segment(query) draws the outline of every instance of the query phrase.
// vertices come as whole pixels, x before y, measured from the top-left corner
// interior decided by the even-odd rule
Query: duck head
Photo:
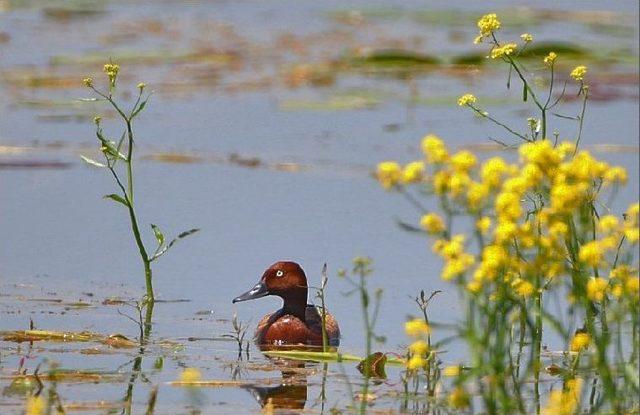
[[[260,280],[253,288],[241,295],[233,299],[233,303],[255,299],[270,295],[280,296],[284,301],[285,307],[299,304],[301,302],[303,309],[306,305],[307,297],[307,281],[306,276],[303,270],[297,263],[288,261],[280,261],[270,266],[264,273]]]

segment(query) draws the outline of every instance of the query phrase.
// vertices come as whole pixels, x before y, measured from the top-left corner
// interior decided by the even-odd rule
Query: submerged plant
[[[399,191],[422,211],[421,227],[434,241],[431,250],[443,260],[442,279],[455,285],[466,311],[457,327],[457,335],[466,342],[470,353],[468,371],[456,365],[444,371],[453,378],[447,397],[438,402],[458,410],[473,406],[471,390],[477,391],[485,413],[577,413],[586,407],[592,413],[602,411],[617,413],[637,410],[639,391],[640,308],[638,266],[639,206],[636,202],[623,211],[611,209],[608,200],[627,180],[626,170],[595,158],[580,146],[588,97],[587,68],[580,65],[565,75],[576,82],[582,101],[579,116],[567,117],[577,122],[577,133],[567,141],[559,142],[559,134],[549,139],[549,114],[565,97],[567,82],[558,96],[554,98],[557,64],[563,58],[553,51],[539,61],[550,81],[545,95],[534,89],[518,56],[534,40],[531,34],[522,34],[523,45],[499,41],[496,33],[502,25],[494,13],[480,18],[477,41],[491,44],[490,57],[508,64],[509,74],[515,73],[523,86],[522,101],[532,103],[541,116],[527,119],[528,131],[522,132],[494,118],[480,106],[481,99],[469,93],[460,97],[457,104],[496,124],[525,143],[519,146],[519,160],[514,163],[497,156],[480,162],[474,153],[464,150],[453,153],[439,137],[430,134],[422,140],[423,158],[403,166],[393,160],[378,164],[377,178],[384,189]],[[420,376],[429,360],[429,325],[422,318],[407,323],[407,333],[415,338],[409,349],[408,369]],[[541,382],[546,375],[561,377],[561,388],[552,391],[543,405]],[[439,211],[426,211],[411,192],[411,187],[438,200]],[[562,352],[545,354],[542,345],[556,337]],[[459,229],[470,222],[474,228],[467,234]],[[559,309],[552,311],[548,302],[555,298]]]
[[[152,253],[146,247],[142,239],[137,213],[135,207],[134,166],[136,142],[133,125],[134,121],[146,107],[151,94],[146,92],[146,85],[142,83],[137,84],[137,97],[131,109],[127,111],[122,104],[117,102],[115,95],[120,67],[113,63],[104,64],[104,70],[108,79],[108,87],[105,92],[97,88],[92,78],[85,78],[82,83],[100,97],[89,99],[95,101],[106,101],[116,112],[123,124],[123,131],[118,141],[109,139],[102,127],[102,119],[98,115],[94,119],[99,148],[104,157],[104,163],[98,162],[82,155],[84,161],[93,166],[107,169],[117,185],[118,192],[103,196],[125,207],[128,213],[131,230],[143,264],[144,270],[146,290],[146,297],[142,302],[146,307],[145,324],[149,332],[155,297],[151,264],[165,253],[180,239],[197,232],[199,229],[191,229],[180,234],[170,242],[166,243],[165,236],[158,226],[150,224],[158,245]]]

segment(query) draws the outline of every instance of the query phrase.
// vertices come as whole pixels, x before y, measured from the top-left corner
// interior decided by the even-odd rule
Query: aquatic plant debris
[[[115,348],[131,348],[140,344],[131,340],[125,336],[120,334],[113,334],[105,336],[100,334],[86,331],[76,332],[57,331],[45,330],[19,330],[17,331],[0,331],[0,339],[5,341],[21,343],[24,342],[37,342],[41,341],[48,342],[99,342]]]

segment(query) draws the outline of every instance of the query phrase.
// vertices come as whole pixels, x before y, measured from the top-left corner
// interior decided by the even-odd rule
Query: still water
[[[320,2],[72,2],[0,1],[0,200],[0,330],[26,329],[30,319],[41,329],[120,333],[135,338],[137,327],[119,313],[133,313],[126,307],[101,305],[106,297],[137,298],[144,292],[141,268],[123,211],[100,197],[115,190],[109,176],[80,162],[79,153],[96,157],[92,118],[100,113],[114,136],[119,133],[115,119],[104,107],[76,100],[88,96],[80,81],[89,74],[99,80],[101,64],[111,57],[122,66],[121,92],[144,80],[155,95],[138,123],[137,206],[142,224],[156,223],[170,236],[196,226],[202,231],[181,242],[155,265],[155,289],[162,302],[156,306],[153,338],[173,341],[181,347],[160,347],[142,362],[149,382],[136,382],[133,403],[142,411],[152,385],[159,385],[158,413],[188,412],[199,407],[214,413],[253,413],[259,406],[252,397],[266,391],[245,388],[183,390],[165,385],[186,366],[198,366],[206,379],[269,379],[277,388],[280,378],[255,349],[234,371],[235,344],[212,340],[188,341],[188,337],[213,339],[229,332],[233,312],[253,327],[261,316],[280,307],[273,297],[232,306],[231,299],[250,288],[273,261],[288,259],[301,263],[312,285],[318,285],[323,263],[329,266],[328,306],[342,326],[341,351],[362,355],[362,331],[356,297],[344,297],[350,286],[335,276],[339,268],[349,267],[354,256],[367,255],[375,261],[370,286],[385,289],[378,331],[388,339],[379,349],[398,353],[406,343],[402,322],[418,311],[411,299],[420,291],[442,290],[430,309],[432,321],[454,323],[459,310],[453,290],[439,279],[439,260],[431,254],[426,238],[399,230],[396,219],[416,224],[421,215],[399,195],[382,191],[370,174],[379,160],[394,159],[406,162],[417,156],[418,141],[427,133],[438,133],[453,148],[489,143],[489,137],[514,142],[500,130],[456,106],[455,98],[467,91],[488,99],[488,110],[513,125],[531,115],[520,102],[517,87],[503,98],[507,73],[494,63],[467,70],[434,69],[403,76],[357,71],[329,71],[328,81],[311,82],[299,75],[300,65],[322,68],[356,50],[402,48],[445,58],[479,50],[472,45],[477,17],[490,10],[510,14],[515,27],[504,30],[507,37],[529,30],[537,39],[586,45],[593,53],[588,64],[594,81],[594,99],[588,108],[583,143],[599,157],[629,169],[629,190],[618,194],[614,208],[638,198],[638,2],[581,2],[581,8],[595,13],[577,14],[573,2],[548,2],[537,9],[524,8],[528,2],[472,4],[465,2]],[[129,372],[135,352],[86,355],[78,345],[36,344],[25,364],[31,371],[43,358],[53,359],[66,368]],[[61,384],[59,394],[70,401],[118,401],[124,397],[128,382],[122,379],[100,384]],[[330,366],[326,406],[344,406],[349,400],[339,366]],[[318,409],[323,366],[310,365],[295,376],[307,376],[307,408]],[[6,375],[16,368],[27,347],[0,342],[0,375]],[[20,412],[22,398],[6,393],[0,397],[0,412]],[[554,118],[552,126],[564,139],[575,136],[576,123]],[[462,348],[453,344],[442,359],[453,363],[465,355]],[[380,391],[397,389],[397,372],[391,372]],[[579,102],[571,100],[563,108],[564,114],[577,115]],[[393,400],[381,398],[375,406],[397,408]],[[152,368],[157,355],[166,357],[162,370]],[[349,365],[343,370],[357,383],[358,373]],[[69,306],[80,299],[92,307]],[[148,228],[144,238],[151,244],[154,236]],[[433,201],[425,200],[426,208],[435,208]]]

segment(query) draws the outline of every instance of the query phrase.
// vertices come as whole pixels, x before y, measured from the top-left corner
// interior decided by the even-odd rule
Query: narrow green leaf
[[[271,351],[263,351],[264,355],[297,360],[302,360],[322,362],[338,362],[345,361],[360,362],[364,359],[358,356],[333,352],[310,351],[304,350],[273,350]],[[404,365],[405,361],[402,359],[387,356],[386,361],[387,364],[396,365]]]
[[[124,198],[119,195],[115,194],[107,194],[109,195],[105,195],[103,198],[112,200],[122,204],[126,207],[130,207],[129,206],[128,202]]]
[[[523,85],[523,101],[526,102],[528,98],[528,90],[526,85],[527,84]]]
[[[158,243],[158,247],[160,248],[164,245],[165,237],[157,225],[153,224],[151,224],[155,237]]]
[[[132,114],[130,118],[132,119],[138,115],[146,106],[147,103],[151,96],[150,94],[145,100],[140,103],[138,107]]]
[[[180,233],[177,237],[173,239],[164,247],[158,246],[158,248],[150,260],[153,261],[163,255],[177,242],[182,239],[199,231],[201,229],[195,228]]]
[[[107,166],[83,155],[80,155],[81,159],[86,163],[93,166],[100,168],[103,168]]]
[[[636,392],[640,391],[640,380],[638,374],[638,367],[635,367],[631,364],[626,364],[625,367],[625,376]]]
[[[405,222],[398,218],[394,218],[397,225],[398,226],[403,230],[408,232],[419,233],[423,234],[426,232],[421,228],[419,227],[409,223]]]

